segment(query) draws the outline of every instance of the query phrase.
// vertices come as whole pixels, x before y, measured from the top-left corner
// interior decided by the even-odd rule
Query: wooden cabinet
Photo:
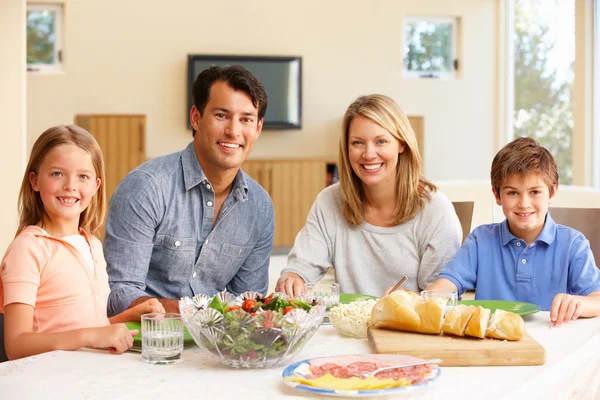
[[[243,170],[260,184],[270,195],[274,204],[275,218],[275,233],[274,246],[292,246],[297,234],[304,225],[310,209],[319,192],[328,185],[328,172],[335,166],[335,162],[330,160],[308,160],[302,159],[294,160],[286,159],[284,160],[248,160],[242,165]]]

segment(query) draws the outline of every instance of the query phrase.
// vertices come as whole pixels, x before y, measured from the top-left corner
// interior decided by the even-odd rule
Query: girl
[[[380,296],[388,286],[406,275],[408,279],[404,287],[416,291],[422,290],[435,280],[439,272],[458,250],[462,236],[460,224],[451,202],[431,183],[423,177],[416,139],[406,115],[391,98],[381,95],[360,96],[348,108],[344,116],[339,155],[340,182],[325,189],[319,194],[309,214],[306,224],[297,237],[293,248],[288,257],[288,264],[278,281],[276,290],[295,295],[303,292],[305,282],[313,283],[320,279],[330,267],[334,268],[336,281],[340,284],[342,292]]]
[[[106,315],[109,289],[105,262],[100,241],[94,236],[102,224],[106,213],[104,178],[104,164],[101,151],[95,139],[85,130],[77,126],[57,126],[44,132],[34,144],[19,194],[19,225],[15,239],[7,250],[0,266],[0,309],[5,315],[4,328],[6,352],[10,360],[55,350],[74,350],[84,346],[109,349],[114,353],[122,353],[131,347],[137,331],[128,329],[122,322],[139,320],[142,313],[165,311],[154,298],[109,319]]]

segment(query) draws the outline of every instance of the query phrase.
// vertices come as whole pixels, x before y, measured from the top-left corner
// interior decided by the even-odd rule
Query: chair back
[[[4,314],[0,312],[0,362],[8,361],[8,358],[5,350],[4,337]]]
[[[551,207],[549,210],[553,220],[557,223],[564,225],[579,231],[588,239],[597,267],[600,260],[600,208],[571,208]]]
[[[471,227],[474,207],[474,201],[463,201],[461,202],[452,202],[461,225],[463,235],[461,243],[465,240],[471,231]]]

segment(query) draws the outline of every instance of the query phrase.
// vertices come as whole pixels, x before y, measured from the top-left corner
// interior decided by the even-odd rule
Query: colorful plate
[[[439,366],[435,365],[431,373],[426,378],[424,382],[408,386],[381,389],[365,390],[346,390],[326,389],[308,385],[294,380],[297,375],[305,376],[305,373],[310,372],[310,362],[316,359],[309,359],[294,363],[285,368],[282,374],[283,379],[286,384],[296,389],[323,396],[352,397],[378,396],[411,392],[427,387],[432,383],[440,376],[441,370]],[[371,360],[375,357],[389,357],[392,355],[386,354],[370,354],[365,356]],[[332,358],[330,357],[320,357],[323,358]]]
[[[340,294],[340,303],[344,304],[348,304],[357,301],[362,300],[377,299],[377,297],[369,295],[363,294],[347,293],[344,293]]]
[[[500,309],[518,314],[522,316],[536,313],[541,310],[539,306],[531,303],[513,301],[491,300],[465,300],[457,302],[460,304],[480,306],[490,309],[493,313],[496,309]]]
[[[126,322],[125,325],[130,329],[136,329],[140,332],[134,337],[134,342],[132,346],[141,348],[142,343],[141,326],[141,322]],[[185,327],[184,328],[184,347],[195,345],[195,343],[193,339]]]

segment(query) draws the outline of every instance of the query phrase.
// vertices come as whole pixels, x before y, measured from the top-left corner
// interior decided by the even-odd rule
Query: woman
[[[360,96],[348,108],[344,117],[339,156],[340,182],[325,189],[319,194],[309,213],[306,224],[297,236],[294,246],[288,257],[288,263],[277,283],[276,290],[292,295],[303,293],[305,282],[313,283],[321,279],[330,267],[334,267],[336,281],[340,284],[342,292],[367,294],[379,296],[405,274],[408,278],[403,288],[416,291],[425,288],[437,278],[439,272],[454,255],[459,247],[462,234],[460,224],[450,201],[430,182],[423,177],[416,139],[406,115],[392,99],[383,95]]]

